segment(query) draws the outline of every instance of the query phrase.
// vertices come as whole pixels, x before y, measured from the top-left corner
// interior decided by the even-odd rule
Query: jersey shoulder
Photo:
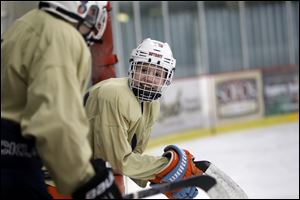
[[[132,92],[129,87],[128,82],[128,78],[109,78],[111,79],[104,80],[98,83],[91,87],[90,92],[95,93],[97,93],[98,97],[99,98],[108,100],[109,99],[132,99],[133,97],[135,98]]]

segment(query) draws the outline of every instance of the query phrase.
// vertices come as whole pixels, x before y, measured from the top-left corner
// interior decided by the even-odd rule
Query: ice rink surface
[[[209,137],[196,139],[192,141],[179,143],[174,144],[190,151],[195,157],[195,160],[207,160],[213,163],[220,169],[228,175],[240,185],[250,198],[256,199],[260,198],[269,199],[299,199],[299,122],[296,122],[242,131],[238,131]],[[143,189],[127,178],[126,180],[128,193]],[[145,153],[152,155],[161,155],[164,147],[164,145],[156,148],[150,149]],[[207,195],[200,191],[196,199],[208,198]],[[151,198],[166,199],[164,195],[161,194],[149,197]]]

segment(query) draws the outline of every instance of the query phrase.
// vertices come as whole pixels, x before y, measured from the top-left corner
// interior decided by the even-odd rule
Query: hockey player
[[[129,77],[108,79],[97,84],[90,88],[86,102],[86,111],[91,124],[91,128],[88,136],[92,147],[94,159],[99,158],[109,161],[116,176],[121,176],[118,186],[124,194],[124,185],[122,182],[122,174],[129,177],[142,187],[145,187],[148,181],[154,184],[176,181],[190,176],[202,174],[202,171],[195,167],[193,161],[193,157],[189,152],[174,145],[167,146],[164,150],[163,156],[159,157],[143,154],[149,140],[152,127],[159,115],[159,99],[162,95],[164,90],[170,85],[174,74],[176,61],[173,57],[169,44],[147,38],[138,47],[132,51],[130,60]],[[180,190],[166,193],[167,197],[172,198],[194,198],[198,192],[196,187],[191,187]]]
[[[83,106],[82,96],[89,81],[91,61],[90,53],[86,43],[90,45],[100,40],[106,26],[107,15],[106,2],[94,1],[44,1],[39,3],[39,8],[31,11],[21,18],[4,33],[1,42],[1,199],[50,199],[41,169],[43,164],[47,167],[58,189],[62,194],[71,195],[76,199],[93,198],[120,198],[121,195],[115,184],[111,170],[105,167],[105,163],[100,160],[91,160],[92,152],[87,137],[89,126]]]

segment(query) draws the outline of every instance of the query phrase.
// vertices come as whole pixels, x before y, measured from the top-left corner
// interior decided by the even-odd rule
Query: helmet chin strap
[[[86,41],[93,44],[96,43],[102,44],[103,42],[103,40],[101,39],[97,40],[93,38],[86,39],[89,41]]]

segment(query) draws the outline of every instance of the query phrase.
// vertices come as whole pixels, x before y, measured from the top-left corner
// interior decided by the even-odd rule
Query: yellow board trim
[[[299,121],[299,112],[295,113],[268,117],[256,120],[249,121],[236,124],[233,124],[223,125],[213,128],[199,129],[177,133],[172,134],[151,139],[147,147],[147,149],[148,149],[171,144],[176,143],[183,142],[191,140],[198,138],[212,136],[217,134],[221,134],[228,133],[235,131],[248,129],[257,128],[279,124]]]

